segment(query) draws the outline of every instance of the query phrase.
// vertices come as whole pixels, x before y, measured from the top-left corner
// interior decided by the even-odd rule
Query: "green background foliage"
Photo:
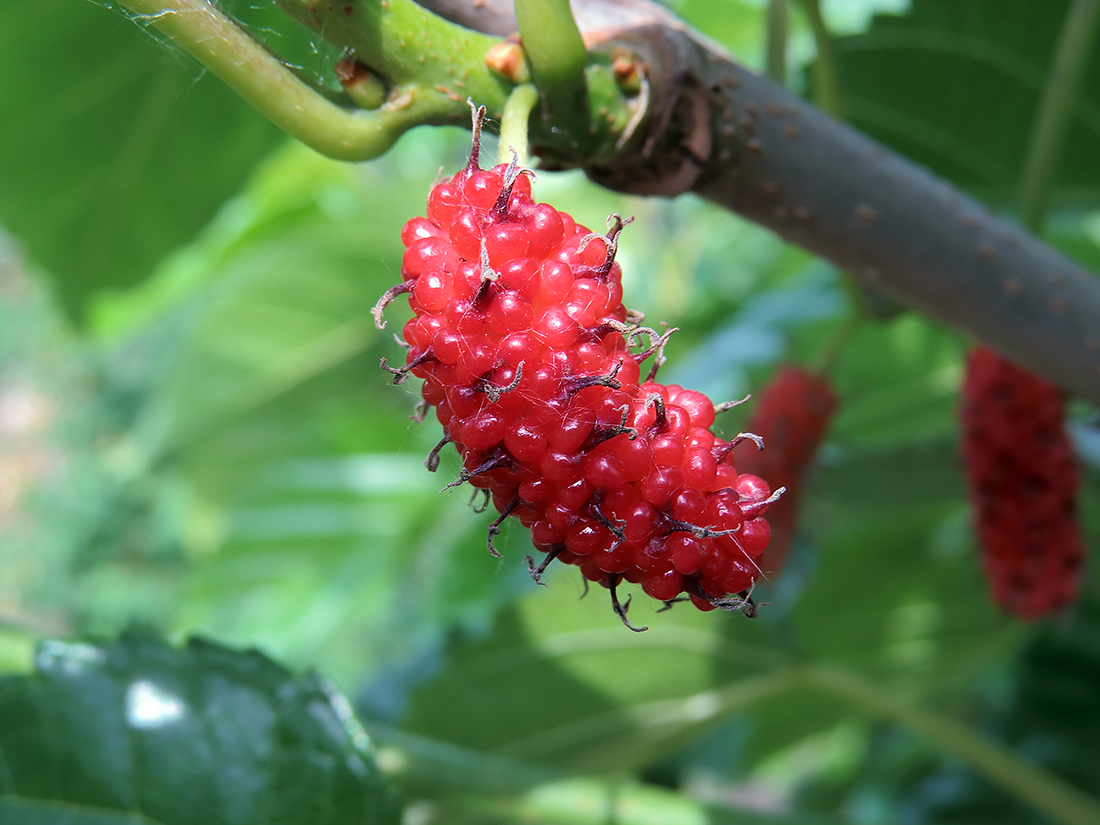
[[[540,589],[525,571],[527,538],[517,523],[506,526],[497,562],[485,552],[483,516],[467,508],[467,493],[439,490],[459,470],[450,451],[437,477],[424,472],[420,461],[438,439],[438,424],[409,421],[417,387],[394,387],[376,366],[401,355],[391,336],[408,310],[391,307],[384,335],[368,309],[400,276],[402,222],[421,212],[438,172],[462,164],[469,134],[457,129],[418,129],[369,164],[337,164],[290,143],[187,59],[109,8],[71,1],[62,10],[32,4],[5,9],[0,64],[23,82],[0,84],[0,669],[30,674],[35,639],[117,635],[135,624],[178,640],[196,633],[236,649],[256,647],[292,668],[316,668],[347,694],[381,748],[380,763],[425,822],[1033,822],[1044,820],[942,743],[916,736],[904,713],[889,715],[802,677],[803,668],[831,668],[906,708],[912,702],[953,720],[1086,793],[1100,788],[1100,594],[1090,571],[1080,604],[1055,620],[1024,626],[988,604],[970,529],[956,442],[955,403],[967,342],[909,312],[866,325],[846,345],[833,378],[842,403],[803,497],[802,530],[792,559],[757,595],[770,604],[755,622],[683,607],[659,614],[638,597],[630,614],[652,629],[629,634],[611,613],[603,591],[583,592],[574,568],[555,570]],[[874,136],[1009,212],[1018,191],[1023,152],[1065,4],[1013,1],[824,3],[840,63],[842,115]],[[628,304],[678,328],[662,378],[703,389],[722,400],[758,390],[782,360],[811,362],[849,310],[839,272],[760,229],[691,197],[665,201],[617,196],[573,174],[540,174],[535,193],[593,228],[613,211],[636,217],[620,248]],[[47,646],[36,673],[0,680],[0,818],[17,806],[26,823],[115,822],[115,815],[47,811],[34,820],[11,778],[21,770],[41,775],[39,799],[80,801],[81,787],[49,782],[59,755],[103,768],[85,798],[103,801],[122,778],[102,754],[145,746],[123,729],[119,696],[150,667],[176,686],[197,723],[178,771],[212,793],[188,803],[209,822],[258,822],[271,763],[208,738],[260,711],[291,726],[322,685],[314,676],[295,678],[260,655],[197,642],[175,653],[140,636],[88,650],[106,651],[94,666],[69,675]],[[1090,266],[1100,265],[1095,83],[1086,82],[1055,188],[1047,238]],[[758,1],[670,3],[685,19],[757,67],[763,65],[764,10]],[[262,3],[236,9],[254,30],[324,83],[332,57]],[[1084,528],[1091,548],[1100,545],[1100,441],[1087,410],[1075,410],[1073,429],[1085,467]],[[793,70],[814,60],[814,45],[802,13],[793,10],[789,60]],[[368,762],[348,742],[326,744],[328,760]],[[253,775],[252,794],[217,794],[218,782]],[[752,403],[724,415],[727,436],[744,425]],[[330,790],[305,791],[286,805],[311,805],[333,798]],[[174,788],[149,792],[171,809]]]

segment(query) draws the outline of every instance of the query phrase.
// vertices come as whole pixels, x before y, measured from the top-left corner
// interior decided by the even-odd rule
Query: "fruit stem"
[[[861,327],[866,319],[866,314],[860,306],[853,306],[852,310],[845,320],[837,326],[810,365],[809,370],[824,378],[832,375],[848,342]],[[859,288],[852,279],[845,277],[844,282],[851,285],[853,289]]]
[[[515,13],[523,47],[528,59],[534,84],[545,99],[549,116],[555,121],[575,122],[586,110],[586,86],[585,69],[587,54],[584,42],[571,10],[569,0],[515,0]]]
[[[501,120],[500,142],[502,160],[506,151],[515,150],[519,167],[530,167],[529,153],[528,126],[530,116],[538,99],[538,92],[533,84],[526,83],[518,86],[511,92],[505,104]]]
[[[823,666],[813,666],[806,669],[806,680],[814,687],[847,700],[857,707],[893,721],[931,742],[943,751],[964,760],[977,772],[1013,796],[1055,821],[1069,825],[1097,825],[1100,821],[1100,804],[1055,776],[1019,758],[1009,750],[975,733],[947,718],[912,705],[849,672]]]
[[[1088,64],[1100,17],[1100,0],[1075,0],[1066,13],[1061,34],[1033,126],[1026,161],[1021,196],[1021,222],[1034,232],[1041,228],[1047,211],[1051,181],[1057,170],[1066,131],[1071,119],[1085,69]]]

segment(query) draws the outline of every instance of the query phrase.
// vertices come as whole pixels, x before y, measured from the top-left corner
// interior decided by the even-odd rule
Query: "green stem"
[[[685,745],[719,720],[803,684],[803,669],[797,665],[774,670],[736,681],[724,687],[681,698],[654,701],[581,719],[507,743],[501,750],[509,756],[537,761],[568,754],[573,768],[587,772],[602,773],[637,769]]]
[[[809,667],[805,674],[810,684],[824,691],[848,700],[857,707],[891,720],[930,741],[943,751],[964,760],[977,772],[1013,796],[1055,821],[1069,825],[1100,825],[1100,804],[1056,777],[1018,758],[1012,753],[949,719],[906,703],[849,673],[825,667]]]
[[[809,366],[811,371],[823,377],[828,377],[832,375],[848,342],[863,325],[868,315],[862,307],[862,302],[856,304],[856,299],[852,297],[851,310],[848,316],[832,333]],[[845,284],[850,284],[854,290],[859,287],[852,278],[846,275],[843,279]]]
[[[387,0],[339,7],[330,20],[320,20],[321,5],[285,0],[280,4],[306,25],[321,26],[327,36],[361,58],[369,58],[371,67],[389,82],[388,97],[378,110],[368,112],[338,106],[299,78],[260,43],[206,0],[121,0],[139,21],[155,28],[202,63],[275,124],[320,153],[342,160],[366,160],[382,154],[408,129],[419,124],[460,122],[468,117],[465,101],[470,95],[496,112],[503,106],[508,86],[485,67],[484,54],[498,40],[451,24],[407,0]]]
[[[1021,199],[1021,221],[1034,232],[1041,228],[1047,211],[1051,181],[1056,171],[1066,132],[1071,119],[1084,71],[1087,65],[1100,16],[1100,0],[1075,0],[1066,13],[1061,34],[1036,118],[1034,122],[1024,172]]]
[[[768,76],[777,83],[781,85],[786,85],[786,69],[788,30],[788,13],[787,0],[769,0],[767,10],[766,68]]]
[[[531,113],[538,100],[538,92],[532,84],[528,83],[516,87],[510,95],[505,105],[501,120],[500,142],[502,160],[505,152],[510,148],[516,152],[519,165],[525,167],[529,165],[528,125]]]
[[[352,3],[324,4],[309,0],[276,0],[276,4],[304,26],[315,31],[330,43],[349,52],[393,86],[402,87],[412,86],[435,101],[443,115],[456,114],[460,120],[469,122],[469,110],[465,101],[469,97],[493,114],[500,112],[512,84],[492,73],[485,61],[487,52],[501,39],[458,26],[431,12],[411,0],[356,0]]]
[[[159,31],[168,40],[184,49],[282,129],[325,156],[352,161],[372,159],[387,150],[407,130],[420,124],[461,124],[469,122],[467,98],[487,107],[491,119],[500,117],[514,84],[488,67],[486,55],[503,40],[451,23],[410,0],[359,0],[343,4],[318,4],[310,0],[275,0],[284,11],[371,70],[386,94],[380,107],[371,111],[342,106],[300,78],[265,47],[208,0],[120,0],[136,20]],[[529,44],[543,59],[542,88],[549,105],[533,134],[537,150],[560,165],[575,165],[616,155],[626,130],[637,120],[638,97],[627,99],[618,86],[606,55],[595,55],[587,67],[583,42],[563,0],[550,3],[532,2],[528,10]]]
[[[556,120],[577,121],[579,115],[583,116],[585,107],[585,70],[587,53],[581,34],[573,17],[568,0],[515,0],[516,19],[535,85],[546,100],[550,116]]]
[[[322,4],[309,0],[275,0],[281,8],[339,49],[351,54],[391,84],[390,106],[405,89],[431,103],[420,123],[469,123],[466,98],[486,107],[490,118],[500,120],[507,99],[516,83],[490,68],[492,50],[504,41],[451,23],[410,0],[357,0],[352,4]],[[623,134],[636,118],[636,108],[644,103],[636,96],[628,100],[618,86],[607,54],[586,55],[573,19],[555,12],[559,4],[537,2],[529,10],[534,31],[524,39],[530,64],[538,53],[551,57],[540,80],[546,87],[535,84],[547,103],[540,117],[531,118],[531,144],[536,152],[560,166],[572,166],[616,156]],[[540,79],[532,65],[531,76]]]
[[[817,56],[812,68],[815,88],[815,101],[820,109],[835,117],[839,116],[841,109],[839,71],[831,36],[826,26],[821,12],[819,0],[801,0],[812,30],[817,50]]]
[[[405,130],[422,121],[433,107],[431,102],[411,88],[399,104],[389,103],[376,112],[362,112],[341,108],[317,93],[230,19],[205,0],[122,0],[123,4],[142,22],[155,28],[194,57],[278,126],[312,148],[331,157],[350,160],[362,160],[375,157],[388,149]]]

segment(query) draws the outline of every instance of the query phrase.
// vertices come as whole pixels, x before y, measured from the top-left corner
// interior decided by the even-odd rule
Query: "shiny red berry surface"
[[[660,359],[666,337],[637,323],[622,304],[621,269],[613,259],[622,224],[615,215],[608,235],[595,234],[549,204],[534,203],[524,170],[500,166],[484,171],[472,165],[432,188],[426,216],[410,219],[404,230],[403,282],[389,291],[376,309],[376,318],[398,294],[407,293],[414,316],[401,333],[408,348],[405,368],[386,367],[402,381],[409,372],[425,380],[422,396],[444,427],[444,441],[455,444],[465,467],[459,480],[486,491],[501,516],[489,528],[489,549],[503,519],[515,516],[530,529],[537,556],[531,571],[537,579],[553,559],[578,567],[586,578],[611,589],[615,611],[627,621],[614,589],[623,580],[639,584],[648,595],[668,603],[684,594],[703,610],[718,607],[755,613],[750,595],[771,530],[763,515],[777,499],[760,475],[738,472],[731,444],[711,433],[716,408],[704,394],[655,382],[645,360]],[[438,463],[438,449],[427,461],[432,470]]]

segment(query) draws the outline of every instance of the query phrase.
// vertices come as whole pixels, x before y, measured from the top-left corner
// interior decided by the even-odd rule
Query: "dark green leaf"
[[[1032,124],[1046,80],[1069,0],[970,0],[964,3],[916,0],[906,16],[877,16],[868,32],[835,40],[842,87],[842,116],[856,127],[950,179],[993,200],[1012,203],[1018,194]],[[1060,203],[1097,203],[1100,191],[1100,62],[1094,59],[1088,67],[1055,180],[1055,193]]]
[[[60,298],[70,312],[80,316],[95,291],[129,286],[144,279],[167,252],[190,238],[243,182],[253,164],[279,140],[279,132],[213,76],[205,76],[199,66],[110,9],[79,0],[62,4],[18,3],[5,9],[0,39],[0,97],[0,223],[21,238],[34,258],[54,274]]]
[[[365,734],[350,713],[346,700],[318,676],[297,677],[256,651],[241,653],[195,639],[179,651],[159,642],[129,635],[109,647],[47,641],[40,646],[33,675],[0,679],[0,821],[14,825],[101,825],[136,821],[173,825],[247,825],[251,823],[385,824],[399,822],[399,806],[374,764]]]

